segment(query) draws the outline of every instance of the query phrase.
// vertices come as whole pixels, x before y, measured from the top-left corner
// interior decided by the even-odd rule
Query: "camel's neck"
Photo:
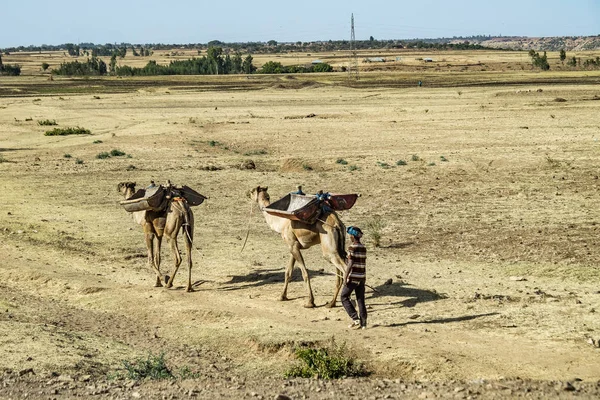
[[[289,220],[280,217],[274,216],[264,211],[264,208],[270,205],[269,201],[265,199],[259,199],[258,203],[259,207],[263,214],[268,226],[274,231],[278,233],[282,232],[286,223],[289,223]]]

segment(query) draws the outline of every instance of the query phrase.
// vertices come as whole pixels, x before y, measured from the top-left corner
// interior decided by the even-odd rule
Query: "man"
[[[365,304],[366,259],[366,247],[359,241],[363,234],[360,228],[351,226],[347,228],[347,232],[350,236],[352,242],[348,249],[346,270],[344,276],[344,284],[341,294],[341,301],[347,313],[353,321],[349,328],[354,329],[366,329],[367,323],[367,312]],[[359,311],[359,315],[349,298],[353,291],[355,292],[356,300]]]

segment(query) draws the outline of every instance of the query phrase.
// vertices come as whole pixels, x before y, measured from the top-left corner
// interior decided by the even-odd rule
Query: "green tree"
[[[237,52],[236,53],[232,59],[232,73],[237,74],[241,73],[243,70],[243,60],[241,56],[241,53]]]
[[[331,72],[333,71],[333,67],[330,64],[326,63],[319,63],[321,64],[316,64],[312,67],[312,71],[315,72]]]
[[[560,59],[562,64],[564,64],[564,62],[566,58],[566,53],[564,49],[561,49],[560,52]]]
[[[249,53],[248,56],[244,59],[242,67],[245,74],[251,74],[255,72],[256,68],[253,64],[253,58]]]
[[[272,46],[273,47],[277,46],[278,42],[274,40],[269,40],[267,43],[268,46]]]
[[[373,36],[370,36],[369,40],[370,42],[374,42],[375,40]]]
[[[115,74],[116,72],[116,65],[117,61],[116,60],[117,56],[117,52],[114,52],[111,57],[109,65],[109,70],[111,74]]]
[[[532,59],[532,62],[533,66],[537,67],[545,71],[549,70],[550,66],[547,60],[547,55],[545,51],[541,57],[538,53],[533,50],[532,49],[529,53]]]
[[[263,64],[263,65],[260,72],[266,74],[278,74],[286,72],[285,68],[284,67],[280,62],[268,61],[267,63]]]
[[[45,71],[49,68],[49,64],[45,62],[44,63],[43,61],[42,66],[43,71]]]
[[[214,68],[214,73],[218,75],[220,73],[226,73],[224,70],[224,62],[222,57],[223,51],[222,47],[218,47],[210,46],[207,51],[207,56],[211,63]]]

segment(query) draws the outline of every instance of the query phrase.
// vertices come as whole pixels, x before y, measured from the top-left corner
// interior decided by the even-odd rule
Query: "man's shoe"
[[[361,327],[360,320],[354,320],[348,327],[349,329],[353,329],[356,330],[361,329]]]

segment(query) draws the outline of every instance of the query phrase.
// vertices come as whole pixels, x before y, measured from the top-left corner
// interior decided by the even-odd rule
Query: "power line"
[[[348,71],[349,71],[349,77],[357,80],[359,79],[358,62],[358,58],[356,46],[355,41],[355,36],[354,17],[352,12],[351,19],[351,38],[350,43],[351,55],[351,59]]]

